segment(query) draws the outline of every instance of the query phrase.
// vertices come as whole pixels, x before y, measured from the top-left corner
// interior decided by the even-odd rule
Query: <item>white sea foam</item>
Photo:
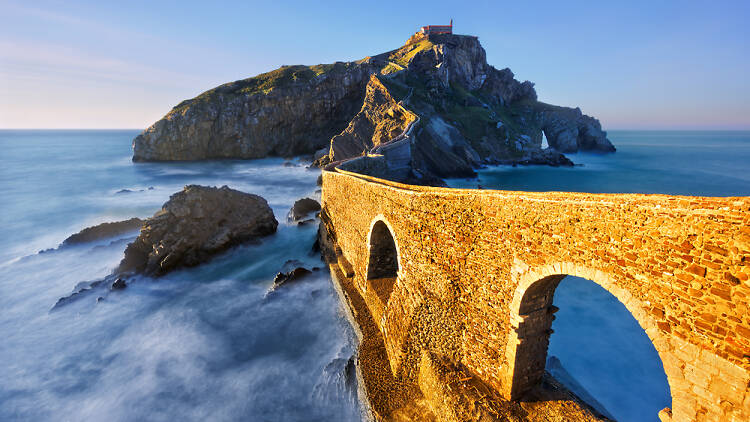
[[[0,200],[9,205],[2,218],[8,232],[0,241],[0,308],[0,380],[0,420],[110,420],[115,421],[172,420],[355,420],[359,414],[340,372],[330,374],[332,362],[352,356],[354,336],[338,310],[340,306],[324,270],[277,290],[273,297],[265,298],[274,276],[287,259],[297,259],[308,267],[323,266],[319,258],[310,252],[317,227],[286,224],[286,215],[293,202],[303,196],[315,196],[317,172],[301,167],[283,167],[283,161],[135,164],[122,161],[129,150],[123,147],[118,156],[103,155],[97,165],[59,171],[59,162],[45,175],[45,167],[5,166],[18,178],[27,178],[29,186],[0,191]],[[278,232],[258,243],[236,247],[198,267],[177,271],[159,279],[136,278],[122,291],[110,291],[103,285],[50,313],[57,300],[71,293],[79,282],[101,279],[112,271],[121,259],[126,242],[112,239],[36,254],[39,249],[54,248],[69,235],[91,225],[138,216],[149,217],[175,192],[192,183],[230,187],[266,197],[280,222]],[[133,190],[129,194],[114,194],[122,189]],[[126,134],[121,141],[128,146],[130,136]],[[96,137],[91,139],[92,149],[98,145]]]

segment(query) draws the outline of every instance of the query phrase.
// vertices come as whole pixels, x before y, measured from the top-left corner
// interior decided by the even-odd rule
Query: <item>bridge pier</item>
[[[540,280],[527,290],[523,298],[519,312],[516,317],[511,320],[511,332],[507,343],[516,347],[507,347],[507,360],[510,364],[508,371],[510,376],[502,394],[508,399],[517,400],[531,389],[539,384],[544,376],[549,340],[553,331],[551,327],[555,318],[554,314],[559,309],[552,304],[555,289],[566,275],[553,275]]]

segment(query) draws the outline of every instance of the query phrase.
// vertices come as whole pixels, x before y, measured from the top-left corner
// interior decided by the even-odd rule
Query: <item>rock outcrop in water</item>
[[[303,198],[296,201],[293,205],[288,214],[288,219],[291,221],[298,221],[309,215],[314,212],[321,211],[321,206],[319,202],[313,199],[309,198]]]
[[[552,106],[540,103],[542,129],[547,137],[550,147],[564,153],[571,153],[579,151],[591,151],[614,152],[615,148],[606,137],[606,133],[602,129],[599,120],[583,114],[579,108],[574,109],[563,107]]]
[[[212,158],[253,158],[314,153],[318,165],[374,154],[382,155],[381,161],[356,165],[377,176],[410,181],[434,180],[438,177],[470,176],[483,164],[504,163],[566,165],[572,164],[561,154],[580,150],[610,152],[615,150],[597,120],[582,113],[580,109],[554,106],[539,102],[533,83],[517,81],[509,68],[498,70],[486,62],[486,53],[476,37],[450,34],[428,35],[415,34],[401,48],[355,62],[310,66],[286,66],[271,72],[220,86],[180,104],[134,140],[134,160],[194,160]],[[543,133],[547,137],[550,149],[542,149]]]
[[[146,220],[137,239],[126,248],[125,256],[116,272],[121,273],[134,272],[157,276],[179,267],[195,266],[206,260],[215,254],[236,244],[274,233],[278,224],[271,209],[262,197],[234,190],[224,186],[220,188],[190,185],[173,195],[154,216]]]
[[[64,240],[61,246],[68,246],[95,241],[127,233],[135,230],[139,228],[143,225],[144,221],[138,218],[132,218],[127,220],[114,222],[107,222],[94,226],[86,228],[77,233],[70,236]]]

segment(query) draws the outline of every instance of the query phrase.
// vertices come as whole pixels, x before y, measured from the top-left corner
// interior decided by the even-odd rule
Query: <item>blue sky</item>
[[[446,23],[453,17],[456,33],[477,35],[487,52],[488,62],[498,68],[511,67],[518,79],[535,81],[540,101],[578,107],[601,120],[605,129],[750,129],[750,1],[636,1],[608,2],[574,1],[464,1],[334,2],[172,1],[12,1],[0,0],[0,128],[146,128],[180,101],[225,82],[247,77],[288,64],[314,64],[357,59],[398,47],[422,24]]]

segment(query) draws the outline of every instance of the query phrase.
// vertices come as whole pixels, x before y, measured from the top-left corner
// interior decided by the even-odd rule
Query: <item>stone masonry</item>
[[[504,397],[517,400],[542,377],[555,307],[551,305],[555,288],[566,274],[589,279],[606,289],[625,305],[652,341],[662,361],[672,394],[672,406],[658,413],[662,420],[750,421],[750,197],[717,198],[630,194],[542,193],[454,189],[404,185],[340,170],[323,172],[322,211],[334,229],[341,268],[352,275],[382,333],[391,369],[397,377],[417,383],[426,353],[462,366]],[[398,269],[395,277],[369,265],[394,268]],[[439,404],[432,409],[440,415]]]

